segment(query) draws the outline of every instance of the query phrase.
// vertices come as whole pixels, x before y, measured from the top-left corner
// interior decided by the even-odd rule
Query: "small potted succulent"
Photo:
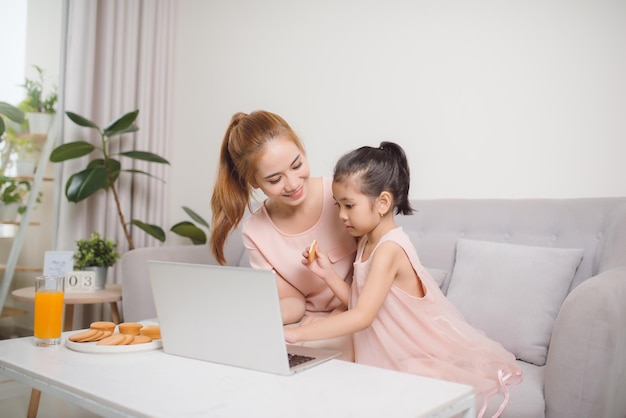
[[[76,241],[77,247],[73,256],[75,269],[80,270],[95,271],[95,290],[104,289],[106,283],[108,268],[112,266],[119,260],[121,255],[117,250],[117,242],[114,240],[102,238],[98,232],[93,232],[88,239],[80,239]]]

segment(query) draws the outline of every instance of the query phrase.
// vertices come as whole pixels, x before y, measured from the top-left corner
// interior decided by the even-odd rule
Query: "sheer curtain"
[[[122,114],[139,108],[139,115],[136,121],[140,131],[115,138],[111,141],[113,153],[132,149],[152,152],[168,159],[172,140],[172,114],[177,0],[68,0],[65,88],[65,110],[75,112],[103,127]],[[165,183],[169,172],[169,165],[142,162],[120,157],[122,170],[133,169],[149,172],[152,176],[122,173],[117,183],[122,209],[126,222],[135,219],[160,226],[167,231],[167,191]],[[98,232],[105,237],[117,240],[120,253],[130,248],[121,226],[112,192],[99,191],[87,199],[76,204],[70,203],[63,197],[60,202],[57,242],[57,249],[74,249],[76,239],[88,237],[92,232]],[[100,145],[100,139],[94,130],[77,126],[65,116],[63,142],[84,140]],[[64,162],[61,182],[63,186],[71,174],[83,169],[88,163],[88,157]],[[135,249],[160,243],[136,227],[129,226]],[[113,268],[108,282],[118,282]]]

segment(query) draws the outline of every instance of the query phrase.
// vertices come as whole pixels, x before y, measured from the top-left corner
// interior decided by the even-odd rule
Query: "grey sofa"
[[[515,353],[524,372],[524,383],[511,387],[511,398],[503,417],[593,417],[626,418],[626,249],[626,198],[589,198],[585,199],[532,199],[504,200],[492,199],[414,200],[415,215],[397,217],[398,224],[410,235],[422,262],[439,282],[442,289],[467,317],[468,321]],[[138,249],[125,253],[121,261],[124,319],[130,321],[152,318],[155,314],[145,261],[155,259],[199,263],[215,263],[206,246],[177,246]],[[238,230],[227,241],[226,253],[229,265],[249,265]]]

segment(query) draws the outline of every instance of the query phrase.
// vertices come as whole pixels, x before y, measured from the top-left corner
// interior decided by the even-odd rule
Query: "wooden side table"
[[[109,303],[113,321],[118,325],[121,321],[117,305],[122,299],[122,289],[120,284],[108,284],[105,289],[92,292],[78,293],[64,293],[64,300],[65,311],[64,320],[64,331],[70,331],[73,327],[73,321],[74,305],[81,304]],[[27,302],[34,302],[35,296],[35,286],[13,290],[12,295],[15,300]],[[40,390],[33,388],[31,394],[27,416],[29,418],[36,418],[41,394]]]
[[[118,309],[117,302],[122,301],[122,289],[120,284],[108,284],[105,289],[92,292],[78,293],[65,293],[64,298],[65,307],[64,324],[64,331],[72,330],[73,322],[74,305],[79,304],[85,304],[108,303],[110,304],[112,318],[114,323],[119,324],[121,320]],[[12,295],[15,300],[29,302],[34,302],[35,294],[35,286],[17,289],[12,292]]]

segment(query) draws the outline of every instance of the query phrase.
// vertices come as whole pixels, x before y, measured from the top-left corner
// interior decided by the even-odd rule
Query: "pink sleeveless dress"
[[[264,205],[262,205],[253,213],[244,220],[242,229],[243,241],[248,253],[251,266],[258,269],[273,269],[281,276],[304,295],[306,302],[305,322],[327,314],[342,305],[323,280],[313,274],[301,263],[303,250],[309,246],[314,238],[327,254],[336,272],[347,281],[351,280],[353,263],[356,250],[356,240],[345,229],[338,215],[338,211],[332,196],[332,178],[323,177],[323,190],[324,202],[321,216],[309,230],[296,234],[287,234],[280,230],[272,221]]]
[[[402,228],[396,228],[383,236],[367,261],[361,262],[364,247],[366,242],[364,237],[359,243],[354,269],[350,306],[354,306],[365,283],[374,252],[383,242],[393,241],[403,249],[422,282],[426,295],[421,298],[410,295],[393,285],[374,322],[366,329],[354,334],[355,362],[471,385],[475,388],[479,417],[483,414],[489,398],[501,391],[504,397],[500,409],[496,415],[500,414],[508,400],[508,385],[522,382],[522,372],[515,362],[515,357],[498,343],[467,323],[461,314],[443,294],[433,279],[419,261],[415,248]]]

